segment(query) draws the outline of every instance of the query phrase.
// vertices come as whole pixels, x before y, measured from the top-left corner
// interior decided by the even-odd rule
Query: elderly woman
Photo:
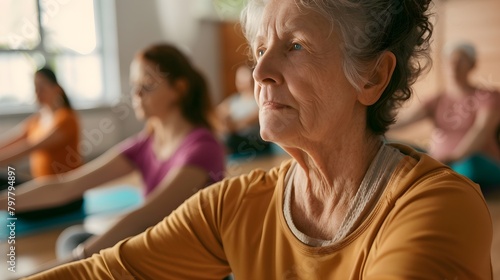
[[[433,123],[434,129],[429,142],[429,154],[434,158],[447,164],[454,170],[481,185],[483,191],[500,186],[500,118],[500,93],[496,90],[475,84],[471,79],[471,73],[476,68],[477,56],[474,46],[468,43],[458,43],[460,44],[449,45],[444,53],[445,66],[444,71],[445,82],[444,89],[425,101],[421,105],[408,112],[397,121],[395,128],[403,127],[427,118]]]
[[[410,86],[420,71],[416,58],[426,53],[432,28],[427,15],[428,1],[348,0],[310,1],[288,0],[250,1],[243,15],[243,25],[256,61],[254,76],[256,83],[255,94],[260,110],[261,136],[282,146],[294,158],[267,173],[259,170],[238,178],[228,179],[199,192],[156,226],[90,258],[55,269],[29,279],[161,279],[220,279],[231,270],[237,279],[491,279],[490,252],[492,228],[486,204],[477,186],[431,158],[405,147],[384,144],[381,137],[394,118],[393,107],[410,96]]]

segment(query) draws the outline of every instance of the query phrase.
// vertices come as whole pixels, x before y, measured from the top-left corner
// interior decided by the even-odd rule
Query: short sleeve
[[[230,268],[225,255],[220,235],[220,219],[222,214],[219,206],[224,196],[224,182],[213,185],[199,192],[187,200],[177,209],[159,223],[140,234],[120,242],[111,248],[101,250],[99,254],[95,254],[90,258],[77,262],[73,262],[28,278],[29,279],[146,279],[222,279],[230,273]],[[234,209],[227,209],[228,213],[232,214]],[[243,188],[235,188],[236,191]]]
[[[145,133],[141,133],[124,140],[120,143],[117,146],[118,151],[129,160],[134,163],[137,164],[141,155],[141,151],[142,151],[144,146],[150,141],[150,136]]]
[[[424,182],[417,185],[406,195],[396,201],[393,209],[380,229],[372,249],[374,253],[367,265],[365,279],[491,279],[490,254],[489,255],[492,238],[492,226],[487,207],[484,202],[478,189],[469,184],[465,184],[449,171],[439,174],[435,174],[432,182]]]
[[[225,153],[221,144],[210,134],[208,135],[204,135],[198,139],[183,148],[182,155],[176,163],[181,166],[193,166],[198,167],[206,171],[209,175],[210,179],[209,183],[217,182],[224,178],[225,162]]]
[[[475,99],[478,101],[480,109],[484,109],[489,110],[498,111],[498,108],[500,108],[500,92],[496,91],[478,90],[475,95]]]

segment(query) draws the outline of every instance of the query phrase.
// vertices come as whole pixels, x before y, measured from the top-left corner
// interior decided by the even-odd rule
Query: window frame
[[[72,104],[75,110],[85,110],[89,109],[110,107],[116,105],[120,100],[121,96],[119,66],[118,55],[116,17],[116,5],[115,0],[105,0],[107,1],[92,0],[94,9],[94,20],[97,44],[95,49],[90,53],[98,56],[101,62],[102,80],[102,90],[100,98],[94,102],[91,101],[78,104],[74,102]],[[38,45],[32,49],[0,49],[0,54],[4,54],[25,53],[31,55],[38,53],[43,55],[47,64],[62,55],[67,56],[85,56],[76,52],[66,49],[60,52],[52,52],[46,49],[45,44],[45,31],[42,25],[42,13],[41,0],[31,0],[36,2],[38,30],[40,38]],[[0,104],[0,116],[5,115],[18,115],[33,113],[36,109],[36,103],[29,104],[25,103],[14,106]]]

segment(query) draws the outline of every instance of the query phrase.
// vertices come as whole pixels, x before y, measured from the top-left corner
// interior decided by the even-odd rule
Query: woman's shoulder
[[[223,209],[231,209],[232,215],[236,215],[242,209],[253,209],[253,211],[262,210],[270,205],[276,193],[284,188],[283,184],[286,173],[290,167],[292,160],[287,160],[280,165],[268,171],[260,169],[256,169],[246,174],[232,177],[227,177],[221,181],[211,186],[200,191],[205,198],[211,201],[218,200]],[[219,203],[211,203],[215,205]]]
[[[188,134],[188,138],[195,139],[216,139],[215,136],[211,130],[205,127],[196,127]]]
[[[57,109],[54,113],[54,123],[58,126],[64,127],[68,129],[73,129],[78,128],[79,124],[79,120],[78,115],[73,109],[62,107],[64,108]]]
[[[284,161],[279,165],[267,171],[259,168],[253,170],[246,174],[230,177],[226,179],[222,183],[227,190],[241,192],[247,197],[259,196],[266,193],[273,192],[277,187],[281,187],[284,183],[284,180],[287,172],[290,168],[293,161],[294,160],[290,159]]]
[[[405,155],[391,177],[379,205],[384,210],[377,213],[386,213],[379,216],[391,222],[389,227],[395,231],[404,226],[410,233],[421,230],[430,225],[448,225],[452,224],[459,227],[468,226],[476,227],[479,231],[488,234],[491,230],[491,219],[486,201],[482,194],[479,186],[465,177],[456,173],[447,166],[422,153],[414,151],[410,148],[398,147]],[[434,234],[451,234],[449,229],[438,229],[434,227]]]
[[[475,92],[474,94],[474,98],[480,103],[478,104],[482,104],[488,107],[492,107],[493,109],[497,109],[500,105],[500,94],[499,90],[478,88]]]
[[[403,147],[403,145],[396,145],[405,156],[401,161],[395,171],[392,179],[388,199],[392,202],[406,200],[411,201],[417,198],[422,199],[428,199],[435,202],[439,200],[446,200],[454,194],[461,197],[465,200],[471,200],[487,206],[479,186],[467,178],[455,172],[448,167],[424,153],[418,152],[408,147]]]
[[[58,117],[71,118],[75,118],[77,117],[77,113],[72,109],[64,107],[57,109],[54,113],[55,116]]]
[[[207,128],[203,127],[197,127],[187,135],[184,141],[184,146],[187,147],[192,147],[200,145],[205,146],[221,147],[222,149],[222,145],[213,132]]]
[[[143,148],[149,146],[151,143],[151,133],[147,131],[144,130],[140,132],[127,138],[118,144],[116,145],[121,152],[124,152],[132,150],[136,150],[140,148],[141,147]]]

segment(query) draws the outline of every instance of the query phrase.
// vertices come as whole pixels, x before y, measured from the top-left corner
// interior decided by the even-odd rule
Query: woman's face
[[[53,83],[47,78],[43,74],[37,73],[34,78],[35,92],[38,103],[42,105],[50,105],[56,102],[58,98],[61,98],[60,94],[60,90],[59,86]]]
[[[331,139],[338,133],[352,129],[352,120],[361,114],[362,109],[357,102],[356,91],[346,78],[342,68],[341,39],[328,21],[318,14],[298,9],[293,0],[271,0],[265,8],[256,38],[252,44],[252,51],[257,63],[253,73],[255,81],[255,96],[260,109],[259,115],[262,137],[266,140],[276,142],[283,145],[301,146],[301,141],[319,142]]]
[[[174,89],[166,78],[166,74],[161,72],[155,65],[140,58],[137,58],[132,62],[130,74],[130,80],[132,88],[132,103],[136,116],[140,120],[144,120],[153,117],[164,118],[175,109],[179,107],[179,100],[180,94]]]

